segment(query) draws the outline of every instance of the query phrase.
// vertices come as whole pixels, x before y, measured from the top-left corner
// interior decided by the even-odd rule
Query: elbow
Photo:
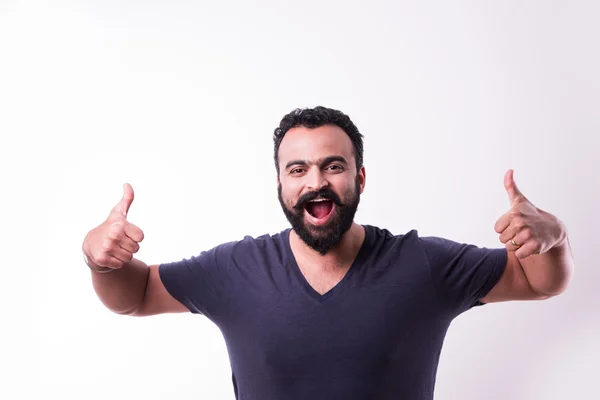
[[[110,307],[106,306],[113,314],[125,316],[133,316],[137,315],[138,307],[134,308],[129,308],[125,309],[121,308],[114,308]]]
[[[559,296],[567,291],[570,284],[571,278],[565,279],[543,288],[539,288],[531,287],[541,298],[543,300],[553,297]]]
[[[134,309],[118,310],[113,310],[114,313],[118,315],[129,316],[138,316],[138,308],[132,308]]]
[[[108,310],[114,314],[118,315],[131,316],[136,316],[141,308],[141,305],[129,306],[127,307],[126,305],[117,303],[117,304],[112,303],[108,301],[104,301],[104,299],[101,299],[102,303]]]
[[[572,281],[574,273],[574,264],[571,258],[563,261],[546,267],[553,272],[547,277],[543,285],[537,285],[537,287],[532,287],[536,292],[543,296],[554,297],[565,293],[568,289]]]

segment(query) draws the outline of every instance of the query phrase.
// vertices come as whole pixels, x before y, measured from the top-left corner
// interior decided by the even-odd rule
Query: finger
[[[500,233],[499,240],[503,243],[507,244],[506,243],[512,239],[517,243],[520,243],[516,240],[516,236],[521,232],[522,227],[523,226],[513,220],[510,224],[505,230]]]
[[[528,241],[525,243],[515,251],[516,258],[523,259],[535,254],[539,254],[539,249],[537,249],[536,244],[536,243],[532,241]]]
[[[109,224],[106,233],[106,237],[108,241],[104,243],[104,249],[108,251],[111,249],[111,241],[117,243],[126,237],[125,232],[125,227],[128,222],[121,217],[115,220],[108,221]]]
[[[144,239],[144,235],[142,230],[138,227],[135,225],[130,223],[126,223],[125,228],[125,233],[129,238],[135,242],[139,243],[140,242]]]
[[[104,254],[104,255],[100,257],[96,260],[93,260],[94,264],[95,264],[101,267],[106,267],[116,269],[120,268],[123,266],[123,262],[120,260],[108,254]]]
[[[509,226],[511,222],[512,216],[510,213],[506,213],[500,217],[496,222],[494,226],[494,230],[499,234],[506,230]]]
[[[517,227],[518,232],[514,235],[508,238],[505,244],[506,249],[515,253],[522,258],[526,257],[532,254],[539,254],[540,248],[539,242],[533,237],[530,230],[526,229],[518,229]]]
[[[525,196],[521,192],[518,188],[514,180],[514,172],[511,168],[505,173],[504,180],[504,185],[506,190],[512,207],[526,200]]]
[[[111,256],[124,263],[131,261],[133,257],[133,254],[125,249],[119,246],[120,247],[114,247],[110,253]]]
[[[126,236],[120,241],[119,246],[126,251],[133,254],[138,252],[140,248],[139,244],[134,241],[130,238]]]
[[[529,237],[522,232],[521,227],[514,223],[510,223],[512,224],[500,235],[500,240],[504,243],[507,250],[510,251],[517,251],[521,247],[527,242]]]
[[[121,215],[126,218],[130,207],[134,199],[134,194],[133,189],[130,184],[126,183],[123,186],[123,196],[120,202],[112,209]]]
[[[505,243],[505,247],[508,251],[513,252],[517,251],[522,245],[522,244],[517,241],[517,240],[513,238],[514,239],[508,239]],[[513,240],[517,245],[517,246],[513,244]]]

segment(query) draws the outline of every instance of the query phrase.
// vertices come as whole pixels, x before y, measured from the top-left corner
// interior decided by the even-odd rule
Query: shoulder
[[[234,239],[217,244],[202,251],[189,259],[185,259],[182,261],[189,261],[192,265],[197,264],[202,266],[217,265],[224,266],[231,265],[232,260],[238,264],[255,261],[259,259],[263,260],[267,257],[272,257],[283,253],[284,244],[283,237],[287,230],[274,234],[265,234],[258,236],[247,235],[239,239]]]
[[[474,246],[469,244],[446,238],[441,236],[423,235],[416,229],[411,229],[403,233],[393,233],[388,229],[370,225],[363,225],[369,235],[375,243],[380,243],[388,245],[407,244],[415,245],[424,250],[430,250],[434,251],[439,250],[454,250],[466,246]]]
[[[449,255],[458,253],[462,250],[476,246],[465,243],[458,242],[458,241],[438,236],[421,236],[417,239],[419,244],[429,257],[433,257],[433,258],[444,255]]]
[[[504,270],[507,262],[507,252],[505,248],[486,247],[437,236],[426,236],[418,239],[427,258],[434,277],[441,280],[452,280],[466,286],[472,285],[478,290],[485,286],[485,282],[496,281]]]
[[[406,241],[410,241],[418,238],[419,234],[417,229],[412,229],[403,233],[394,233],[387,228],[383,228],[373,225],[364,224],[363,226],[365,229],[368,238],[369,236],[373,241],[378,242],[392,243]]]
[[[403,260],[410,262],[415,261],[416,257],[422,259],[423,255],[419,241],[419,234],[416,229],[412,229],[403,233],[393,233],[388,229],[370,225],[363,225],[366,231],[366,246],[369,250],[371,261],[380,264],[386,264]]]
[[[465,257],[468,259],[476,259],[499,255],[504,252],[504,248],[493,248],[481,246],[474,244],[438,236],[421,236],[419,239],[419,244],[432,262],[437,261],[451,261],[451,260]]]
[[[391,232],[387,229],[381,228],[375,226],[365,225],[370,237],[373,251],[377,253],[394,253],[403,254],[406,258],[409,254],[412,259],[425,257],[429,263],[436,264],[447,264],[462,258],[479,258],[484,257],[501,252],[501,250],[477,246],[477,245],[459,241],[436,235],[421,235],[417,229],[411,229],[405,233],[397,234]]]
[[[366,231],[366,237],[373,251],[388,251],[401,248],[405,251],[409,248],[419,247],[421,246],[419,233],[417,229],[411,229],[402,233],[394,233],[388,229],[370,225],[363,225]]]
[[[274,234],[267,233],[255,236],[247,235],[238,240],[225,243],[219,246],[237,263],[248,263],[263,262],[266,260],[273,262],[279,260],[283,260],[285,257],[286,240],[288,240],[289,228]]]

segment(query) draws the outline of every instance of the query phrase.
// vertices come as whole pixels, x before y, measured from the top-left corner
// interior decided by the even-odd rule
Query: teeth
[[[328,201],[328,199],[316,199],[314,200],[309,201],[311,202],[317,202]]]

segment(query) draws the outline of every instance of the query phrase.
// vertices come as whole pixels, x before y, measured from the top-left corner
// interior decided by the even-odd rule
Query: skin
[[[510,169],[505,175],[504,184],[510,203],[510,209],[499,218],[494,227],[508,252],[508,259],[505,272],[490,293],[480,301],[488,303],[515,300],[543,300],[565,292],[573,275],[574,264],[565,225],[553,215],[534,206],[517,187]],[[143,239],[143,231],[127,220],[127,214],[134,198],[133,188],[125,183],[123,198],[113,209],[105,221],[86,235],[82,248],[91,269],[93,286],[101,301],[113,312],[126,315],[141,316],[188,311],[186,307],[173,298],[166,290],[160,278],[157,264],[149,266],[133,257]],[[351,141],[344,131],[337,126],[328,125],[313,129],[298,127],[289,130],[281,143],[279,154],[280,173],[277,177],[285,207],[291,209],[303,195],[327,187],[338,195],[344,203],[355,190],[357,182],[362,195],[366,180],[365,167],[357,170]],[[356,257],[365,238],[364,227],[353,222],[338,244],[323,255],[309,247],[291,230],[290,243],[298,265],[310,285],[322,295],[341,280]],[[323,160],[337,155],[344,159],[323,164]],[[326,234],[328,230],[314,229],[314,234]],[[288,164],[296,160],[305,160],[302,164]],[[310,220],[306,217],[303,221],[310,226]]]
[[[504,274],[488,295],[481,300],[488,303],[515,300],[544,300],[562,293],[567,289],[575,269],[565,225],[555,216],[536,207],[523,195],[514,181],[514,171],[508,170],[503,181],[510,203],[510,209],[498,219],[494,227],[508,252],[507,263]],[[290,209],[304,193],[317,190],[326,184],[340,196],[348,191],[358,174],[362,194],[366,178],[364,166],[356,172],[352,144],[343,130],[336,126],[327,125],[316,129],[301,127],[290,129],[282,141],[279,153],[280,174],[277,181],[282,188],[282,194],[285,205]],[[356,256],[364,238],[364,230],[355,222],[337,247],[323,257],[309,247],[292,232],[291,239],[292,249],[302,271],[311,285],[320,293],[326,292],[342,278]],[[328,169],[328,165],[320,165],[318,161],[339,153],[349,161],[342,171]],[[287,164],[294,160],[308,160],[307,165]]]
[[[282,141],[279,150],[279,165],[280,173],[277,178],[277,183],[281,188],[283,204],[291,210],[301,197],[307,193],[319,191],[322,187],[327,187],[338,195],[344,204],[350,201],[358,183],[361,195],[365,189],[366,175],[364,166],[357,171],[352,143],[347,134],[336,125],[326,125],[316,128],[295,127],[289,130]],[[320,254],[309,246],[292,230],[290,236],[290,244],[298,265],[309,283],[316,291],[322,294],[328,291],[342,279],[356,257],[364,240],[365,234],[363,226],[353,222],[351,227],[342,237],[340,243],[324,255]],[[329,232],[315,228],[306,214],[304,221],[313,235],[327,235]],[[344,159],[323,163],[332,156]]]
[[[127,314],[133,312],[143,298],[144,289],[148,274],[148,269],[145,264],[133,262],[133,254],[139,250],[139,244],[144,238],[143,231],[127,221],[127,214],[134,197],[133,190],[129,184],[124,184],[123,188],[124,192],[122,199],[111,211],[104,222],[88,232],[83,242],[82,249],[87,263],[91,270],[92,276],[92,282],[97,295],[106,307],[117,314]],[[123,268],[126,264],[129,268]]]
[[[574,274],[574,262],[565,224],[555,216],[534,206],[532,202],[524,196],[515,183],[513,170],[507,170],[504,179],[504,186],[507,193],[510,205],[509,210],[498,219],[494,227],[499,236],[500,242],[504,244],[508,252],[508,259],[506,269],[502,277],[492,290],[482,301],[487,303],[494,302],[516,300],[544,300],[565,292]],[[514,245],[511,240],[518,245]]]

